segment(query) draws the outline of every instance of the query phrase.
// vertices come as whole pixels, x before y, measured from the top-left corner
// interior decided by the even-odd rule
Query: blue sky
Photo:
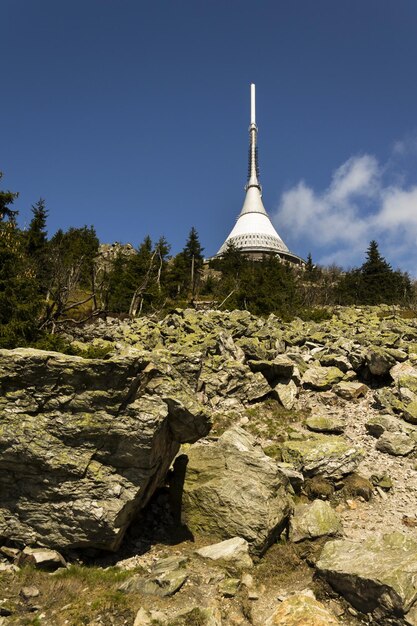
[[[261,179],[264,191],[264,203],[285,243],[301,257],[311,252],[315,261],[350,266],[361,263],[369,240],[375,237],[389,262],[417,276],[417,5],[416,0],[163,0],[0,0],[1,37],[0,170],[4,172],[3,187],[21,192],[17,203],[22,225],[30,221],[30,206],[43,196],[50,212],[49,230],[93,224],[102,242],[123,241],[138,245],[148,233],[153,239],[165,234],[176,254],[182,247],[192,224],[197,228],[207,256],[216,252],[230,231],[243,202],[246,175],[249,114],[249,83],[256,82]]]

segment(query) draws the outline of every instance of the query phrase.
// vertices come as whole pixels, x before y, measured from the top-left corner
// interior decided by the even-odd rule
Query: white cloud
[[[417,153],[417,133],[415,132],[401,140],[395,142],[392,151],[394,156],[403,157],[408,155]]]
[[[417,186],[405,188],[400,183],[396,186],[384,184],[383,179],[387,168],[380,165],[374,156],[366,154],[352,157],[334,171],[329,186],[319,193],[302,181],[282,194],[279,206],[273,218],[278,230],[282,229],[291,234],[291,239],[302,241],[307,249],[315,249],[318,253],[317,260],[324,264],[336,263],[345,266],[361,263],[370,240],[374,238],[391,249],[398,251],[398,259],[409,260],[405,269],[417,267]],[[398,264],[396,259],[392,259],[393,265]]]

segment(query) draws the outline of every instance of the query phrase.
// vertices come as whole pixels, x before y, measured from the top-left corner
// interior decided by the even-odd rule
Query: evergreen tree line
[[[99,253],[99,240],[93,227],[60,229],[49,239],[47,231],[48,212],[43,198],[32,206],[32,218],[27,229],[19,228],[14,204],[19,194],[0,190],[0,347],[38,345],[43,336],[49,336],[63,324],[80,323],[100,315],[124,315],[132,317],[144,314],[159,315],[175,307],[188,306],[204,302],[209,306],[225,309],[245,309],[260,315],[274,313],[286,317],[320,315],[319,307],[343,304],[389,304],[414,305],[414,288],[407,274],[393,269],[380,253],[376,241],[370,242],[363,266],[344,272],[338,267],[315,267],[310,254],[304,269],[291,267],[271,256],[255,261],[247,259],[231,244],[223,257],[204,264],[203,251],[197,231],[192,227],[182,252],[170,257],[170,245],[164,236],[154,243],[148,235],[132,254],[127,254],[122,246],[114,257],[105,259]]]

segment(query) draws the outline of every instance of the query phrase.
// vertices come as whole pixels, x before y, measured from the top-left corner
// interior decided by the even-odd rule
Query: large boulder
[[[90,546],[114,550],[118,548],[128,525],[163,480],[181,443],[195,441],[209,432],[210,423],[207,414],[194,397],[193,391],[180,380],[174,369],[167,364],[153,363],[151,355],[132,351],[129,356],[106,360],[87,360],[83,358],[30,349],[0,350],[0,538],[14,541],[18,543],[64,549]]]
[[[223,434],[215,444],[195,444],[187,453],[188,459],[183,492],[182,511],[184,522],[192,532],[224,539],[238,536],[247,540],[253,553],[262,553],[281,532],[286,524],[292,507],[287,492],[289,481],[274,460],[264,454],[262,450],[254,445],[254,438],[238,427],[234,427]]]
[[[328,581],[333,588],[342,595],[355,607],[366,614],[377,610],[383,614],[393,614],[401,616],[408,612],[417,598],[417,543],[415,539],[397,532],[388,534],[373,536],[365,540],[356,541],[346,540],[336,540],[326,543],[316,564],[317,572]]]

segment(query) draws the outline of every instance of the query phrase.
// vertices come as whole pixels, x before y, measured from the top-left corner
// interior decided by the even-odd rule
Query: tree
[[[0,347],[11,348],[27,345],[37,337],[39,317],[42,306],[42,300],[38,292],[38,285],[36,277],[25,253],[25,248],[22,234],[13,219],[6,222],[0,222]]]
[[[46,296],[48,292],[48,284],[51,272],[51,265],[49,255],[49,249],[47,235],[46,224],[48,213],[45,204],[45,200],[41,199],[31,208],[33,216],[28,229],[25,234],[26,247],[26,251],[31,261],[38,280],[39,292]]]
[[[376,241],[372,240],[367,248],[365,261],[361,267],[348,271],[340,282],[338,290],[340,304],[347,304],[353,303],[370,305],[385,304],[398,304],[405,303],[410,296],[412,291],[411,282],[408,275],[398,270],[394,271],[391,266],[379,252],[379,247]]]
[[[10,207],[18,196],[18,192],[0,191],[0,222],[5,219],[3,218],[14,219],[18,212],[16,210],[12,210]],[[0,181],[3,176],[3,172],[0,172]]]
[[[154,247],[149,236],[147,235],[135,254],[128,257],[121,255],[116,258],[109,276],[108,299],[108,307],[111,311],[121,313],[129,313],[130,317],[134,317],[155,307],[161,306],[165,297],[165,277],[167,262],[170,247],[165,237],[161,237]]]
[[[48,213],[46,208],[44,199],[40,198],[36,204],[32,206],[31,210],[33,216],[28,229],[26,237],[27,241],[27,250],[30,255],[36,256],[45,249],[47,242],[47,237],[46,224]]]
[[[49,326],[53,328],[56,322],[71,310],[78,309],[87,303],[93,303],[93,312],[97,307],[95,277],[95,261],[98,251],[99,242],[93,226],[78,228],[71,227],[65,232],[60,229],[55,233],[48,245],[48,260],[50,264],[50,269],[47,287],[47,305],[42,326]]]
[[[190,231],[185,245],[183,249],[173,260],[170,267],[168,291],[171,297],[176,297],[181,294],[186,297],[190,295],[193,299],[197,291],[204,259],[203,254],[204,249],[200,243],[198,233],[193,226]]]

